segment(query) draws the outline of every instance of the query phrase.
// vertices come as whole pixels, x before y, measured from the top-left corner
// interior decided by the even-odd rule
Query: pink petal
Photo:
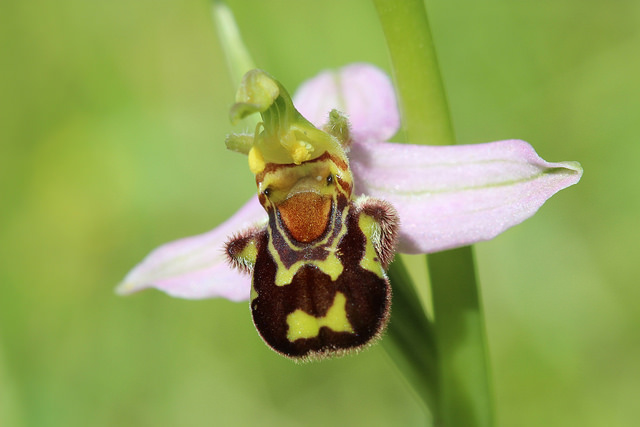
[[[546,200],[558,191],[578,182],[582,174],[581,166],[575,162],[549,163],[540,158],[528,143],[517,139],[476,145],[444,146],[432,146],[385,143],[371,144],[354,143],[351,150],[351,165],[356,181],[356,191],[386,200],[392,203],[398,211],[401,223],[399,252],[407,253],[429,253],[488,240],[533,215]]]
[[[231,268],[227,263],[223,250],[224,244],[229,237],[241,230],[255,224],[266,221],[266,214],[255,196],[233,216],[221,225],[206,233],[168,243],[154,250],[127,275],[115,292],[122,294],[128,294],[149,288],[156,288],[172,296],[191,299],[222,297],[235,301],[248,300],[250,289],[250,277]]]
[[[334,108],[346,114],[351,122],[352,137],[356,141],[384,141],[392,137],[397,131],[400,125],[398,109],[393,86],[388,76],[378,68],[368,64],[356,63],[344,67],[336,71],[323,71],[315,77],[305,82],[298,90],[293,98],[294,104],[301,114],[319,128],[326,124],[329,112]]]

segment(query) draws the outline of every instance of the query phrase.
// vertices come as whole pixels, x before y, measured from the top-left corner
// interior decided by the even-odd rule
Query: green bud
[[[343,147],[347,147],[351,144],[350,130],[350,126],[349,122],[347,118],[344,114],[334,108],[329,114],[329,122],[322,129],[339,140]]]

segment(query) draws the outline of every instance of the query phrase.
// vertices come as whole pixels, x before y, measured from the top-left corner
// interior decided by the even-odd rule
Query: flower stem
[[[233,88],[239,88],[243,77],[248,71],[256,68],[255,63],[250,53],[243,40],[231,9],[221,0],[214,0],[212,3],[212,16],[219,40],[224,53]],[[259,121],[259,115],[253,114],[243,119],[239,128],[245,131],[254,129]],[[232,145],[239,142],[235,140]],[[236,144],[236,148],[240,147]]]
[[[394,78],[399,94],[403,126],[407,140],[415,144],[446,145],[455,144],[454,132],[449,115],[449,111],[425,9],[422,0],[405,0],[400,2],[392,0],[374,0],[387,42],[393,68]]]
[[[393,287],[392,315],[388,327],[388,332],[382,343],[386,351],[417,395],[425,404],[429,408],[433,408],[437,402],[435,394],[437,388],[438,374],[436,370],[436,356],[433,326],[427,316],[416,292],[415,286],[402,260],[398,257],[389,267],[388,274]]]
[[[493,425],[493,408],[484,323],[484,318],[480,300],[479,288],[477,287],[472,248],[464,247],[456,249],[428,255],[429,273],[432,285],[432,293],[434,304],[436,338],[438,355],[440,389],[438,394],[439,412],[443,426],[479,426],[488,427]]]
[[[218,0],[214,0],[212,4],[212,14],[215,25],[225,56],[232,82],[232,87],[236,88],[240,86],[241,80],[245,73],[252,69],[256,68],[249,52],[243,41],[232,12],[224,2]]]
[[[472,251],[471,247],[464,247],[427,256],[433,301],[438,380],[435,394],[436,404],[431,408],[437,425],[449,427],[467,426],[472,427],[487,427],[493,425],[493,410],[489,376],[483,313],[481,307]],[[398,90],[404,130],[407,140],[416,143],[446,145],[455,143],[453,129],[423,0],[374,0],[388,45],[396,83]]]

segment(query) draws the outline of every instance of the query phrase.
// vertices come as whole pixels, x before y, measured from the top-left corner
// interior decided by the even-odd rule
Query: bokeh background
[[[379,345],[355,357],[297,366],[268,350],[259,339],[249,319],[248,305],[219,300],[184,301],[151,290],[123,299],[112,291],[129,269],[160,243],[210,229],[235,211],[253,193],[253,180],[242,156],[226,151],[222,140],[231,129],[226,116],[234,94],[206,0],[1,1],[0,12],[0,426],[322,426],[326,425],[423,426],[429,419]],[[637,404],[640,383],[639,234],[640,1],[457,1],[429,0],[427,4],[459,141],[469,144],[516,137],[528,140],[547,161],[579,160],[586,171],[582,182],[551,199],[535,217],[476,248],[485,310],[499,426],[634,426],[640,416]],[[385,45],[372,4],[365,0],[285,1],[229,1],[257,64],[279,78],[291,90],[319,70],[366,60],[390,70]]]

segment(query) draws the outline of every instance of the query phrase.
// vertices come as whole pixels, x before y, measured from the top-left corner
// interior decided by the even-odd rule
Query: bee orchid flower
[[[331,133],[335,122],[329,121],[329,112],[335,109],[345,114],[350,126],[332,132],[346,132],[345,147],[353,176],[354,196],[364,195],[386,201],[394,207],[399,218],[397,252],[412,254],[436,252],[488,240],[531,216],[555,193],[578,182],[583,171],[577,162],[550,163],[540,158],[529,144],[520,140],[509,140],[472,145],[438,146],[386,143],[400,128],[400,119],[393,86],[387,75],[376,67],[366,64],[353,64],[336,71],[325,71],[303,84],[292,99],[295,107],[305,119],[317,127]],[[127,275],[117,289],[118,294],[128,294],[149,288],[155,288],[175,297],[195,299],[220,297],[235,301],[249,300],[252,281],[245,271],[231,267],[224,245],[230,238],[250,227],[259,228],[267,222],[267,213],[255,195],[237,213],[214,229],[203,234],[178,240],[161,246],[153,251]],[[236,116],[256,112],[245,102],[241,107],[251,111],[232,111]]]

